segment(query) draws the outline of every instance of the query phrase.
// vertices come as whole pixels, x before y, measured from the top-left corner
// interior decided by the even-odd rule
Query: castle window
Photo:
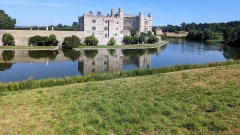
[[[115,36],[117,36],[117,33],[115,33]]]
[[[92,69],[92,72],[95,72],[95,69]]]
[[[115,29],[118,30],[118,28]]]
[[[128,23],[131,24],[131,22]]]
[[[148,21],[145,21],[145,25],[148,25]]]
[[[96,30],[96,27],[94,26],[93,25],[92,30]]]
[[[92,65],[95,65],[95,62],[92,62]]]
[[[108,30],[108,27],[104,27],[104,30]]]
[[[126,22],[123,23],[126,24]]]
[[[96,23],[96,20],[92,20],[92,23]]]
[[[105,38],[108,38],[108,34],[105,34]]]
[[[116,24],[119,24],[119,22],[116,22]]]
[[[105,20],[105,23],[108,23],[108,20]]]

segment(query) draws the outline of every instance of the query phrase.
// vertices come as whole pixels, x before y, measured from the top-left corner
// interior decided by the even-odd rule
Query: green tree
[[[135,36],[137,32],[135,29],[131,29],[130,32],[131,32],[131,36]]]
[[[115,49],[109,49],[108,52],[111,56],[115,56],[114,55],[116,51]]]
[[[162,40],[166,40],[167,39],[167,35],[165,31],[161,36],[161,37]]]
[[[15,44],[14,38],[11,34],[5,33],[2,38],[2,41],[4,45],[9,45],[14,46]]]
[[[183,22],[182,21],[181,26],[182,31],[185,31],[186,24],[187,23]]]
[[[3,51],[2,54],[3,59],[5,62],[10,61],[14,58],[15,54],[15,51]]]
[[[9,15],[8,17],[8,13],[7,15],[4,10],[0,10],[0,29],[10,29],[14,28],[16,23],[16,19],[12,19]]]
[[[46,45],[52,45],[50,46],[55,45],[56,45],[60,42],[55,38],[57,37],[53,34],[49,35],[49,36],[46,42]]]
[[[63,28],[63,26],[60,22],[57,26],[59,28]]]
[[[116,44],[116,40],[113,38],[111,38],[108,43],[108,45],[112,46]]]
[[[149,32],[148,30],[147,35],[149,38],[152,34],[152,32],[150,31]]]
[[[78,22],[73,22],[72,27],[73,28],[76,30],[78,30],[79,25]]]
[[[134,44],[135,42],[135,38],[132,36],[124,36],[123,41],[124,44]]]
[[[97,46],[98,42],[97,38],[93,36],[87,36],[85,39],[85,44],[88,46]]]
[[[159,40],[156,36],[152,35],[151,35],[148,40],[148,43],[154,44],[155,43],[159,41]]]
[[[76,48],[76,47],[81,45],[81,40],[79,39],[80,38],[74,35],[71,36],[73,37],[65,37],[63,43],[63,45],[65,45],[69,48]]]

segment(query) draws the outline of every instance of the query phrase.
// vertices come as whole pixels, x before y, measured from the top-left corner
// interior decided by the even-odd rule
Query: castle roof
[[[162,30],[159,26],[154,29],[160,31]]]

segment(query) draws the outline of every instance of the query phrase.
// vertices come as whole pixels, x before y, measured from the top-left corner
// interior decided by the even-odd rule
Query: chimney
[[[98,17],[101,17],[101,12],[98,12]]]

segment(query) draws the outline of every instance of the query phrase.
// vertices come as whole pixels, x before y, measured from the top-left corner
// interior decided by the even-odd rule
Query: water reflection
[[[57,50],[53,51],[49,50],[32,50],[28,52],[29,57],[31,58],[38,59],[45,58],[49,58],[50,60],[54,60],[59,53]]]
[[[80,57],[81,53],[80,51],[76,51],[68,49],[63,49],[65,50],[62,50],[64,54],[64,56],[72,60],[73,61],[79,60],[77,59]]]
[[[70,50],[41,51],[32,51],[24,50],[6,51],[0,50],[0,81],[6,82],[24,80],[32,76],[36,79],[55,77],[63,77],[77,75],[84,75],[94,73],[114,72],[118,71],[142,68],[151,68],[162,67],[180,64],[194,64],[223,61],[227,59],[240,59],[240,48],[234,48],[212,43],[196,42],[179,39],[171,39],[169,44],[158,48],[142,49],[131,49],[133,50],[125,49],[106,49],[78,51]]]
[[[14,64],[10,63],[0,63],[0,71],[2,71],[9,70],[12,66]]]
[[[7,62],[12,60],[13,59],[15,55],[15,51],[9,50],[11,51],[7,51],[5,49],[2,53],[3,61]]]

